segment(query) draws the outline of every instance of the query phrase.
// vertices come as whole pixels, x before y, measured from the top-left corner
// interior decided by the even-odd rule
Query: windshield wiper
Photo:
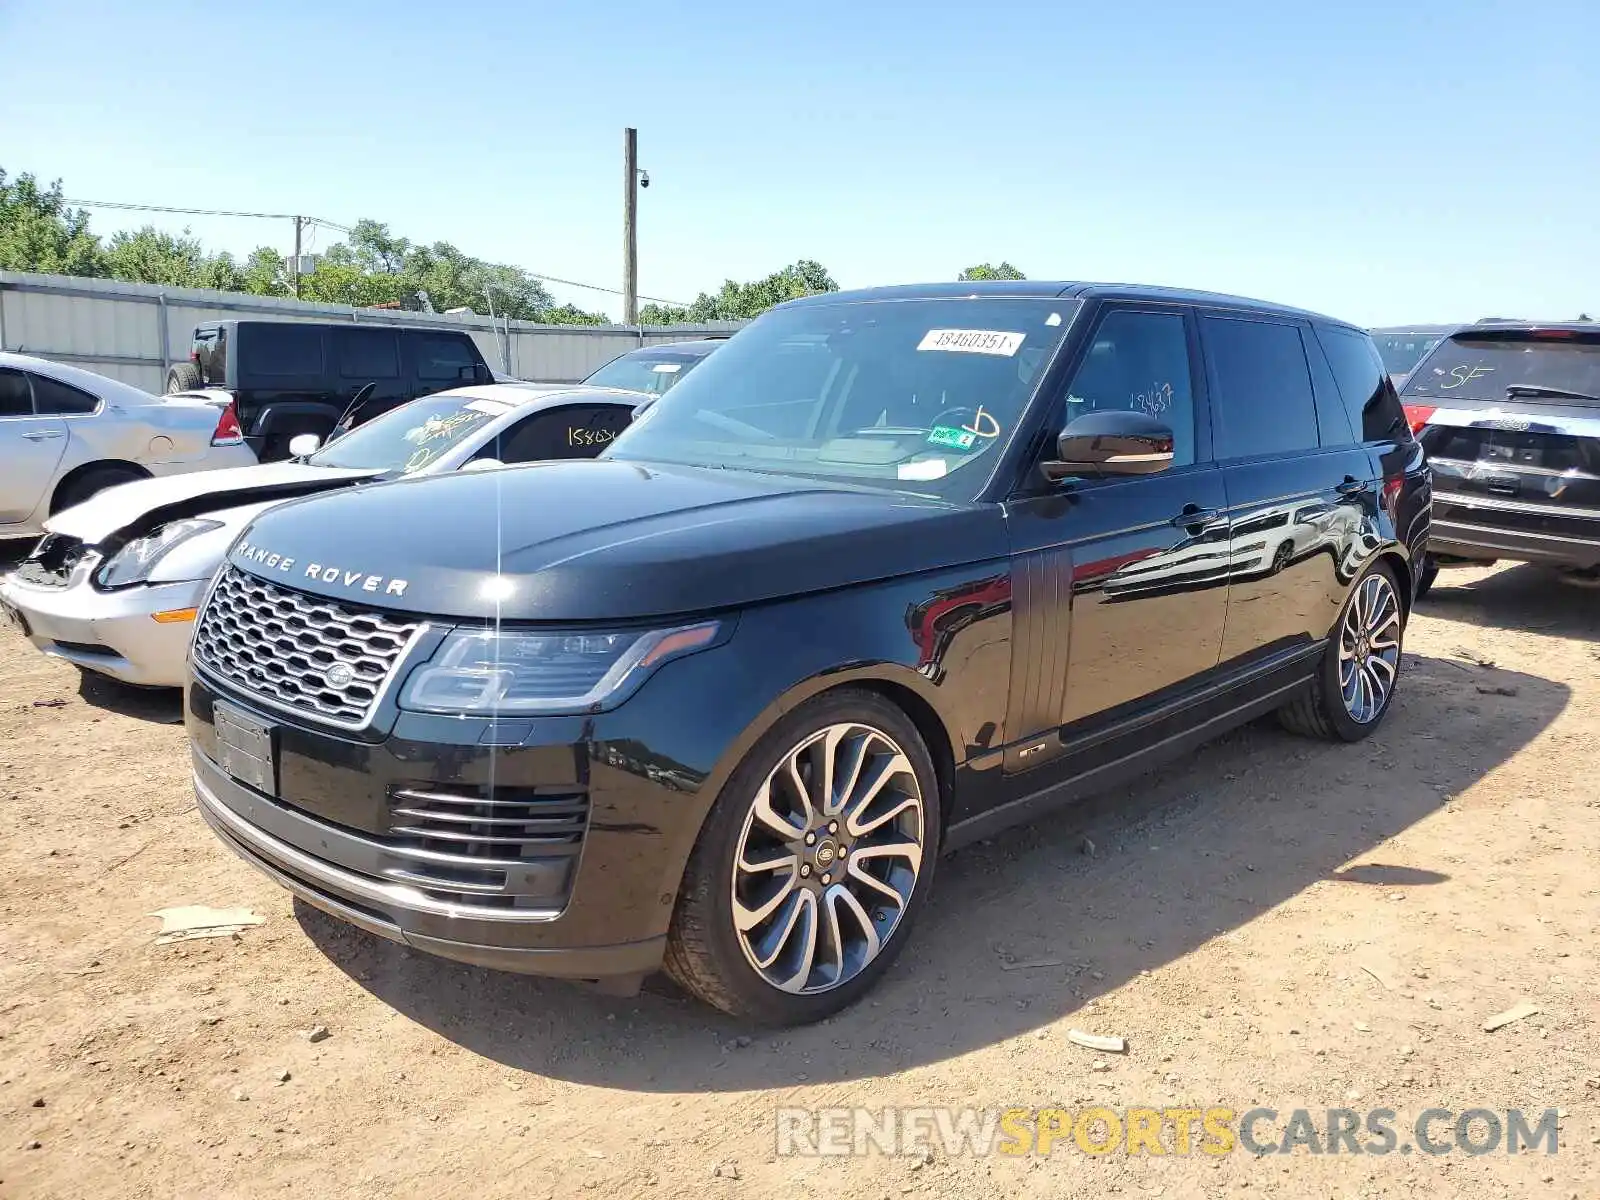
[[[1505,391],[1508,396],[1541,396],[1570,399],[1600,403],[1600,396],[1579,391],[1541,385],[1514,384],[1506,387]]]

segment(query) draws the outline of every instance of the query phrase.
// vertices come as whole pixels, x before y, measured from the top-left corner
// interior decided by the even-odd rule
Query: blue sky
[[[158,0],[0,0],[0,167],[61,179],[74,197],[386,220],[396,232],[552,275],[616,286],[621,275],[621,128],[636,124],[652,186],[640,196],[640,291],[677,300],[814,257],[846,287],[949,278],[973,261],[1009,259],[1033,277],[1130,280],[1233,291],[1306,306],[1369,324],[1600,311],[1600,156],[1593,130],[1600,103],[1600,4],[1594,0],[1310,3],[1170,0],[1119,3],[813,3],[457,2],[206,4]],[[288,223],[155,217],[234,251],[290,242]],[[558,297],[618,313],[616,298],[555,287]],[[100,232],[140,222],[139,214],[96,212]]]

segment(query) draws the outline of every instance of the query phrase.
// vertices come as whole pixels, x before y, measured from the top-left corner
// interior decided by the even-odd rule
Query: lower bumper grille
[[[518,884],[537,863],[542,879],[552,859],[575,861],[587,828],[589,809],[588,795],[570,790],[429,784],[390,789],[389,834],[383,840],[396,857],[406,860],[404,867],[386,872],[390,877],[438,895],[455,894],[479,904],[516,906],[526,898]],[[548,904],[548,894],[536,896],[537,901]]]

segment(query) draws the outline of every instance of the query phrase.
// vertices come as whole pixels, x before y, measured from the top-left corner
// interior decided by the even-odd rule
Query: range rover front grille
[[[389,832],[382,842],[406,866],[386,871],[388,877],[445,898],[483,905],[513,907],[527,903],[548,904],[551,874],[565,879],[580,849],[588,823],[589,805],[586,793],[560,789],[420,784],[394,788],[389,793]]]
[[[272,705],[347,728],[360,728],[369,720],[383,687],[422,624],[393,620],[390,616],[293,591],[250,575],[229,565],[225,567],[200,617],[194,643],[195,662],[218,679]]]

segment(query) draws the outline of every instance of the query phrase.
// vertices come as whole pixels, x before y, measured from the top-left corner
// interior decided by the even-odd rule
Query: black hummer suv
[[[1413,369],[1400,392],[1409,421],[1432,464],[1435,491],[1429,565],[1423,572],[1424,587],[1432,582],[1439,565],[1516,560],[1552,565],[1579,582],[1600,583],[1600,324],[1490,320],[1452,331]]]
[[[231,394],[233,417],[246,441],[263,462],[289,457],[288,442],[298,434],[313,433],[326,441],[341,417],[352,416],[356,424],[418,397],[454,387],[493,382],[493,374],[473,340],[465,331],[377,324],[256,320],[225,320],[196,327],[189,361],[170,367],[165,385],[168,394],[218,388]],[[356,414],[347,411],[368,385]]]
[[[307,902],[378,935],[467,963],[632,986],[659,967],[725,1011],[768,1022],[814,1021],[866,992],[904,946],[942,853],[1185,752],[1228,727],[1276,709],[1292,730],[1347,741],[1369,734],[1392,705],[1429,499],[1426,466],[1370,338],[1356,327],[1296,310],[1199,292],[1028,282],[885,289],[802,298],[764,314],[663,395],[599,458],[395,483],[291,503],[263,513],[235,544],[198,621],[186,711],[200,811],[226,844]]]

